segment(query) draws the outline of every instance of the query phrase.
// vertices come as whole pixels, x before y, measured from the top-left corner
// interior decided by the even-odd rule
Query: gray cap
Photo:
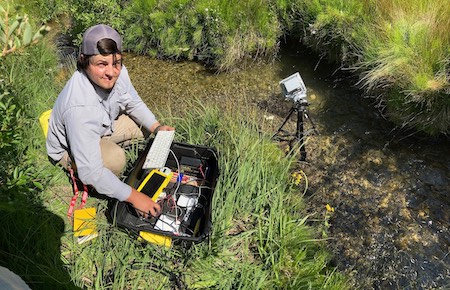
[[[84,32],[83,36],[83,40],[81,46],[81,53],[87,55],[91,55],[100,54],[97,47],[97,44],[101,39],[108,38],[116,42],[117,48],[121,53],[122,49],[122,41],[121,37],[117,31],[111,27],[103,24],[99,24],[91,27]]]

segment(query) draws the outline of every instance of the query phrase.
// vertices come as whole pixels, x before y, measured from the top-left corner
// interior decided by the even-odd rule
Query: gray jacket
[[[127,69],[123,66],[119,77],[112,91],[108,94],[92,84],[84,72],[76,71],[60,93],[54,105],[49,122],[49,128],[46,142],[47,152],[50,158],[57,162],[61,159],[65,151],[69,152],[76,164],[79,178],[82,182],[93,186],[97,192],[122,201],[128,198],[131,193],[131,187],[121,181],[108,169],[103,166],[100,147],[100,138],[110,134],[114,131],[113,122],[121,114],[126,113],[138,124],[147,129],[156,122],[156,118],[141,99],[131,83]]]

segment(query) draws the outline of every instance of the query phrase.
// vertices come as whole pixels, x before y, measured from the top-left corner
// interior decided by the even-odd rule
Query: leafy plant
[[[123,21],[121,1],[115,0],[99,0],[95,1],[85,0],[69,0],[69,12],[72,22],[68,30],[68,33],[72,40],[74,45],[80,45],[82,38],[82,33],[91,26],[99,24],[107,24],[119,31],[123,35],[123,30],[126,26]]]
[[[17,15],[11,18],[9,5],[5,7],[0,4],[0,51],[1,49],[0,58],[19,50],[22,50],[28,46],[35,44],[49,31],[49,27],[43,26],[35,32],[31,26],[27,15]]]
[[[124,16],[130,25],[126,30],[124,37],[131,50],[140,53],[167,57],[175,59],[193,59],[200,60],[211,65],[220,70],[227,70],[235,68],[244,59],[248,57],[256,57],[271,56],[278,50],[277,39],[280,33],[277,19],[270,6],[260,1],[208,1],[204,0],[196,1],[183,0],[173,1],[162,1],[138,0],[125,5]]]
[[[36,100],[35,93],[28,91],[25,87],[32,88],[32,84],[36,83],[36,92],[43,93],[42,84],[42,70],[40,76],[35,78],[32,72],[39,69],[39,65],[33,65],[29,55],[23,52],[33,49],[36,45],[48,31],[48,27],[44,26],[37,30],[33,28],[31,21],[26,14],[22,16],[14,12],[8,4],[1,4],[0,9],[0,46],[1,50],[0,75],[0,157],[2,161],[0,168],[0,190],[2,194],[2,200],[13,201],[34,200],[38,198],[36,194],[27,196],[32,190],[43,189],[42,180],[33,161],[34,157],[29,155],[29,149],[34,146],[33,142],[34,138],[28,138],[32,128],[34,113],[38,106],[30,104],[30,100]],[[28,68],[27,74],[22,73],[24,66]],[[17,79],[16,75],[21,75],[22,80]]]

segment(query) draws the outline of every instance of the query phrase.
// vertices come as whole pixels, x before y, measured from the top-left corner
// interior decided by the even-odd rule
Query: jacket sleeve
[[[79,177],[82,182],[93,186],[99,193],[122,201],[127,199],[131,193],[131,187],[123,182],[113,173],[103,165],[103,163],[100,146],[100,139],[102,135],[102,130],[107,124],[108,120],[104,118],[104,114],[94,107],[90,106],[84,107],[75,107],[65,112],[66,128],[67,140],[69,140],[69,148],[77,167]]]
[[[141,125],[148,130],[157,120],[153,113],[143,101],[132,84],[128,74],[127,68],[123,67],[118,81],[119,89],[124,92],[121,98],[121,103],[125,105],[125,110],[128,115],[139,125]]]

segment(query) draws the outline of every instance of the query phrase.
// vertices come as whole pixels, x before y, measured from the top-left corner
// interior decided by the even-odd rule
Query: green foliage
[[[124,38],[134,52],[149,54],[154,56],[161,55],[176,59],[197,59],[211,64],[220,69],[228,69],[233,67],[245,57],[250,56],[264,56],[277,51],[277,40],[280,33],[276,16],[271,10],[269,6],[259,1],[219,1],[193,0],[173,1],[161,1],[140,0],[131,2],[125,9],[124,14],[131,26],[127,28]]]
[[[9,5],[5,6],[0,5],[0,58],[5,56],[18,50],[22,50],[26,47],[37,43],[42,36],[46,34],[49,29],[47,26],[43,26],[37,31],[33,30],[27,15],[17,15],[11,18],[11,13]]]
[[[67,1],[61,0],[32,0],[34,1],[26,0],[7,0],[5,1],[14,7],[20,7],[20,10],[27,14],[31,14],[33,19],[38,23],[59,22],[62,15],[68,10]]]
[[[69,10],[69,5],[70,1],[62,0],[36,0],[32,1],[26,0],[20,0],[20,2],[24,2],[23,5],[27,6],[27,10],[32,12],[35,19],[37,19],[43,23],[52,22],[59,22],[64,19],[65,16]]]
[[[48,51],[41,48],[41,44],[33,45],[43,36],[42,31],[46,31],[45,27],[33,34],[32,22],[25,16],[13,16],[12,10],[8,8],[3,10],[1,18],[2,28],[6,41],[2,49],[3,53],[0,65],[0,157],[2,161],[0,172],[0,189],[2,193],[1,202],[11,202],[28,200],[28,202],[36,202],[39,196],[30,193],[36,189],[43,190],[43,178],[40,173],[33,156],[29,154],[35,144],[36,136],[32,136],[39,110],[44,104],[39,101],[46,97],[45,91],[52,87],[51,74],[47,71],[48,67],[44,62],[44,58],[40,59],[38,54],[33,55],[26,52]],[[43,88],[41,84],[45,81],[50,84]],[[26,68],[27,74],[23,73]],[[42,141],[41,132],[39,136]]]
[[[33,104],[39,99],[38,95],[43,93],[42,84],[45,80],[45,76],[49,77],[48,71],[44,74],[37,64],[31,67],[32,64],[29,54],[23,53],[19,54],[9,54],[4,57],[0,66],[0,157],[2,161],[0,168],[0,180],[1,202],[37,202],[39,196],[32,192],[36,190],[43,190],[44,177],[40,175],[39,167],[35,165],[35,159],[30,153],[35,145],[36,136],[32,136],[33,128],[38,112],[42,105]],[[36,47],[28,47],[27,51],[33,50],[37,51]],[[24,67],[28,68],[28,74],[23,73]],[[35,55],[30,57],[36,61]],[[40,131],[38,136],[42,139]]]
[[[15,147],[19,143],[17,139],[19,135],[17,132],[14,132],[14,125],[19,123],[21,120],[21,112],[13,102],[13,98],[7,89],[4,84],[4,80],[0,80],[0,93],[1,91],[0,100],[1,120],[0,124],[1,124],[0,128],[1,136],[0,148],[3,149],[9,150]]]
[[[3,202],[35,202],[39,197],[30,193],[37,189],[43,190],[43,186],[35,167],[33,166],[33,162],[27,157],[26,153],[28,142],[25,138],[25,133],[29,125],[24,113],[17,101],[16,97],[10,93],[10,89],[4,84],[4,80],[0,80],[0,158],[2,162],[0,165],[0,192],[2,193],[0,197],[0,204]]]
[[[8,194],[16,185],[23,185],[23,173],[19,168],[20,163],[16,161],[21,159],[17,158],[22,153],[20,148],[24,149],[21,145],[23,141],[21,133],[22,134],[25,126],[22,112],[18,106],[14,102],[14,98],[11,94],[4,81],[5,80],[0,79],[0,159],[3,161],[0,166],[0,190],[2,193],[2,197],[7,200],[11,198]]]
[[[337,1],[331,0],[323,2],[305,2],[306,9],[311,15],[309,24],[307,30],[308,32],[303,39],[304,43],[311,47],[322,56],[325,56],[328,60],[339,63],[345,66],[351,65],[355,61],[354,54],[358,49],[354,39],[356,33],[364,21],[363,4],[359,1]]]
[[[40,114],[48,109],[52,106],[52,102],[62,88],[63,82],[58,82],[57,77],[59,73],[58,62],[59,60],[54,50],[44,42],[35,46],[27,48],[26,53],[14,55],[9,55],[3,59],[2,65],[0,67],[0,75],[5,76],[5,81],[11,87],[11,91],[14,95],[15,102],[21,106],[26,118],[35,123]],[[24,74],[24,68],[26,68],[26,74]]]
[[[123,21],[122,9],[119,0],[98,0],[94,1],[86,0],[69,0],[68,3],[69,10],[68,12],[71,18],[72,22],[68,30],[68,34],[73,40],[75,45],[81,44],[82,34],[85,30],[91,26],[99,24],[106,24],[118,30],[123,35],[123,30],[126,25]]]
[[[281,0],[275,0],[273,5],[278,16],[278,17],[283,35],[289,36],[293,39],[300,39],[304,37],[307,30],[309,24],[311,23],[318,13],[314,7],[318,5],[318,0],[310,1],[303,1]]]

